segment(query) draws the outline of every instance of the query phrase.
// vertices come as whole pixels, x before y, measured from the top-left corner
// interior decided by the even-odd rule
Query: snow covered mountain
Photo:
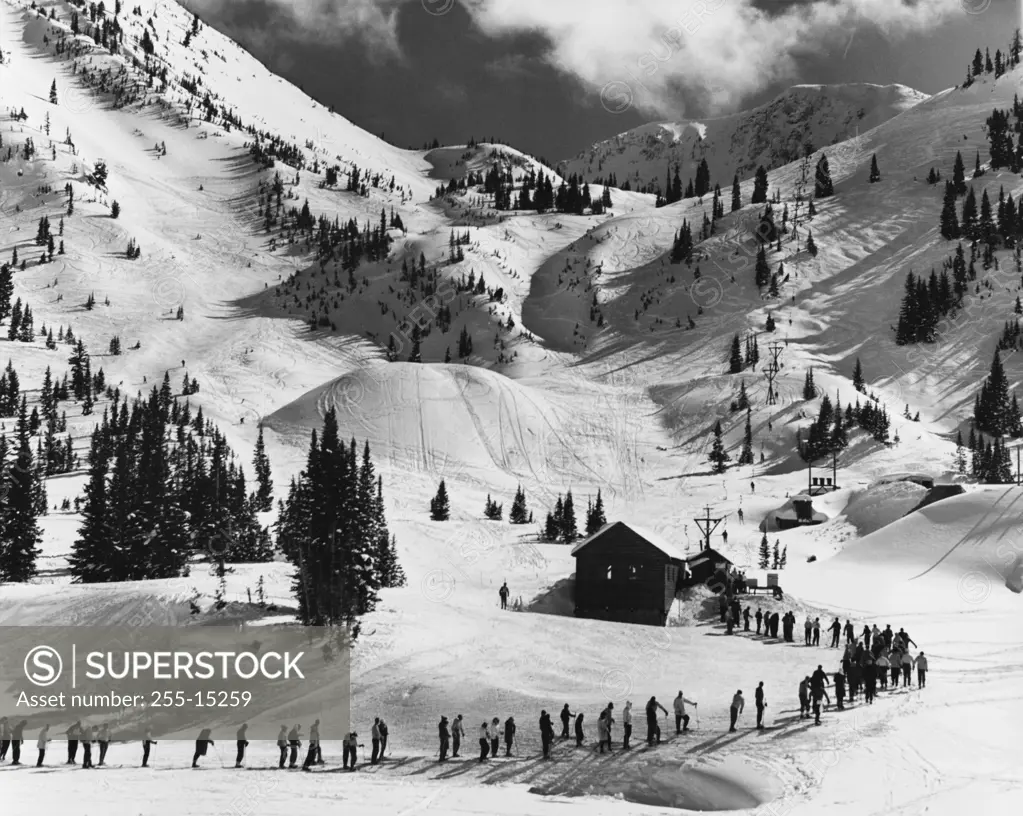
[[[741,181],[750,178],[759,165],[771,170],[803,157],[808,145],[812,151],[861,134],[926,100],[928,96],[905,85],[850,84],[793,86],[770,102],[753,109],[718,118],[646,124],[605,140],[557,164],[563,175],[577,174],[588,180],[606,179],[612,172],[620,186],[628,182],[633,190],[647,191],[664,190],[667,176],[678,166],[683,186],[693,177],[700,162],[706,158],[713,181],[725,188],[737,173]]]
[[[0,765],[4,796],[53,814],[75,805],[108,816],[169,816],[342,807],[371,816],[451,810],[471,816],[553,815],[638,816],[668,809],[851,816],[926,806],[930,814],[1013,813],[1023,779],[1017,758],[1020,694],[1018,487],[976,484],[953,470],[956,429],[968,434],[973,402],[1021,288],[1014,252],[999,245],[987,270],[979,254],[962,308],[940,323],[937,342],[897,347],[892,331],[908,271],[940,270],[957,248],[938,233],[942,189],[923,180],[932,166],[950,178],[956,153],[986,166],[991,108],[1011,108],[1023,68],[926,98],[902,86],[798,86],[757,111],[705,122],[642,128],[561,170],[661,184],[670,161],[681,161],[684,181],[702,156],[723,188],[738,169],[749,202],[755,165],[770,167],[768,190],[793,212],[805,140],[827,150],[836,195],[816,201],[816,214],[765,253],[772,273],[784,264],[776,297],[754,284],[760,204],[727,213],[695,248],[693,265],[669,262],[673,239],[684,219],[697,230],[711,203],[689,199],[657,209],[652,195],[613,189],[608,213],[496,209],[482,185],[456,186],[499,165],[517,186],[541,165],[508,145],[472,145],[409,152],[388,145],[269,72],[242,49],[169,0],[141,0],[93,19],[82,3],[0,1],[0,264],[14,259],[13,296],[32,308],[36,329],[75,330],[110,384],[130,396],[187,374],[200,385],[186,400],[219,428],[248,473],[259,426],[264,429],[277,500],[306,462],[310,434],[333,408],[342,438],[369,441],[408,586],[383,589],[379,606],[364,617],[351,668],[351,721],[365,738],[375,715],[390,723],[394,762],[337,775],[340,745],[324,741],[328,773],[278,774],[273,744],[253,744],[246,773],[233,770],[233,730],[221,729],[202,773],[189,771],[190,743],[162,738],[150,774],[137,769],[137,744],[114,743],[103,774]],[[806,727],[794,713],[797,682],[819,663],[837,670],[837,651],[797,648],[745,634],[723,638],[710,595],[697,590],[662,629],[572,617],[572,548],[538,540],[537,526],[483,518],[487,498],[508,505],[520,485],[538,523],[570,488],[579,509],[600,491],[608,519],[636,519],[691,555],[700,545],[693,518],[707,507],[724,518],[713,547],[759,578],[760,521],[808,483],[796,444],[822,405],[801,390],[812,366],[818,394],[885,407],[893,434],[887,445],[856,427],[836,459],[840,490],[814,500],[829,522],[778,534],[788,553],[782,603],[761,595],[753,607],[907,628],[932,660],[928,689],[900,689]],[[200,557],[179,577],[97,584],[71,584],[68,557],[82,525],[90,436],[112,399],[103,391],[88,414],[80,399],[60,400],[78,466],[49,477],[37,576],[0,586],[0,625],[110,625],[127,621],[255,624],[294,616],[291,562],[234,562],[222,584],[226,609],[215,610],[219,579]],[[671,698],[681,685],[700,705],[693,735],[614,759],[558,742],[553,763],[537,762],[539,709],[584,710],[590,744],[602,706]],[[470,741],[481,719],[515,714],[518,755],[488,764],[436,764],[437,719],[465,712]],[[36,334],[10,340],[10,318],[0,321],[0,359],[17,368],[28,411],[42,410],[44,371],[63,377],[70,349]],[[919,490],[880,482],[907,470],[963,483],[968,493],[903,517]],[[768,731],[727,732],[731,694],[766,686]],[[989,167],[966,182],[990,197],[1023,193],[1019,174]],[[727,374],[732,337],[757,336],[762,364]],[[377,243],[348,237],[332,256],[319,245],[334,223],[372,236]],[[442,478],[452,501],[449,522],[431,522],[427,508]],[[708,460],[717,421],[731,462],[714,474]],[[773,340],[781,352],[770,402],[763,365]],[[60,248],[49,258],[35,238],[44,215]],[[496,590],[506,580],[525,610],[501,611]],[[125,37],[118,54],[101,45],[115,18]],[[755,462],[737,465],[748,417]],[[1023,363],[1006,354],[1006,379],[1019,389]],[[855,360],[864,363],[864,393],[852,389]],[[251,603],[258,585],[278,612]],[[750,413],[730,406],[744,386]],[[17,420],[3,416],[0,433],[13,437]],[[35,740],[42,715],[33,715],[26,739]],[[307,715],[299,700],[281,716]],[[882,179],[868,181],[875,154]],[[809,228],[820,251],[805,250]],[[472,349],[459,355],[463,329]]]

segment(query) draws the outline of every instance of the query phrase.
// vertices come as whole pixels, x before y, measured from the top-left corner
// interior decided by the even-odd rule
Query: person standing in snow
[[[447,753],[449,740],[448,721],[446,716],[442,716],[439,723],[438,728],[440,745],[439,762],[444,762],[447,758]]]
[[[307,750],[307,754],[303,762],[302,769],[308,772],[316,761],[319,743],[319,718],[312,725],[310,731],[310,737]]]
[[[804,719],[809,716],[810,706],[809,700],[810,686],[810,677],[806,676],[800,683],[798,687],[798,696],[800,707],[800,720]]]
[[[36,767],[39,768],[43,766],[46,750],[47,743],[51,741],[48,735],[50,726],[47,723],[41,730],[37,741],[38,757]]]
[[[76,760],[82,729],[83,728],[80,720],[66,730],[67,744],[67,760],[65,764],[76,764]]]
[[[912,676],[911,672],[915,661],[910,655],[908,649],[902,653],[901,662],[903,678],[902,687],[912,686]]]
[[[288,748],[288,734],[286,725],[282,725],[277,738],[277,746],[280,752],[279,759],[279,769],[283,769],[287,760]]]
[[[844,710],[844,702],[846,687],[845,682],[845,677],[841,670],[834,672],[833,681],[836,694],[837,708],[839,711]]]
[[[296,723],[287,736],[290,750],[289,765],[289,769],[295,769],[297,766],[298,753],[301,746],[301,726]]]
[[[197,768],[199,758],[206,755],[208,747],[215,744],[211,738],[211,729],[206,728],[201,730],[199,737],[196,740],[192,764],[192,768]]]
[[[623,750],[629,750],[631,747],[629,743],[632,731],[632,705],[631,701],[627,700],[623,712]]]
[[[237,748],[235,768],[241,768],[245,754],[245,750],[249,743],[246,738],[246,734],[248,725],[244,723],[238,730],[236,734],[236,744]]]
[[[381,739],[379,727],[380,718],[375,716],[374,722],[371,728],[371,746],[372,744],[371,761],[372,765],[378,764],[380,756],[380,741]]]
[[[815,647],[820,645],[821,626],[819,617],[814,619],[812,637],[812,643]]]
[[[506,582],[506,580],[501,587],[499,591],[500,600],[501,604],[501,609],[503,610],[507,609],[507,602],[510,592]]]
[[[805,646],[810,646],[812,642],[812,631],[813,627],[812,620],[808,614],[804,623]]]
[[[574,715],[569,710],[569,705],[567,702],[563,707],[563,708],[560,714],[560,718],[562,723],[562,728],[561,739],[565,739],[569,738],[569,724]]]
[[[854,628],[850,621],[847,619],[846,623],[844,628],[846,637],[847,643],[851,643],[855,642],[855,633]]]
[[[320,720],[316,719],[311,727],[310,734],[310,748],[314,749],[313,764],[323,765],[322,753],[320,737]],[[386,726],[381,719],[381,732],[382,736],[381,751],[381,758],[386,747]]]
[[[831,647],[836,649],[839,645],[839,642],[841,630],[841,625],[839,619],[836,617],[828,630],[832,633]]]
[[[516,730],[516,725],[513,717],[509,717],[505,722],[504,727],[504,738],[506,750],[505,757],[511,757],[512,748],[514,741],[514,737]]]
[[[696,707],[696,703],[685,698],[681,689],[680,689],[673,705],[674,709],[676,724],[676,735],[687,732],[690,719],[685,710],[685,704],[687,703]]]
[[[11,734],[11,752],[12,760],[11,765],[21,765],[20,759],[21,751],[21,746],[24,741],[24,730],[27,725],[27,720],[22,720],[13,727]]]
[[[539,720],[543,751],[543,755],[545,759],[551,759],[550,752],[554,737],[554,727],[550,716],[544,709]],[[607,718],[608,722],[609,732],[611,719],[609,714]]]
[[[738,717],[742,712],[744,707],[744,700],[741,689],[737,691],[733,697],[730,709],[730,732],[736,732],[736,724]]]
[[[778,639],[778,633],[780,625],[780,617],[778,612],[774,612],[772,615],[772,630],[771,635],[774,639]]]
[[[381,747],[380,752],[380,758],[383,759],[387,748],[389,731],[386,723],[382,718],[380,721]],[[318,764],[324,764],[319,746],[319,740],[317,737],[317,750]]]
[[[921,651],[916,659],[916,663],[918,680],[918,687],[921,689],[925,688],[926,674],[928,667],[927,660],[923,651]]]
[[[97,741],[99,748],[99,766],[104,766],[107,752],[110,740],[110,732],[108,723],[103,723],[98,733]]]
[[[481,763],[487,760],[490,746],[490,736],[487,722],[485,720],[481,725],[479,732],[480,756],[478,761]]]
[[[815,720],[815,725],[820,725],[821,705],[822,699],[827,695],[822,685],[821,687],[814,687],[811,689],[811,693],[813,701],[813,708]]]
[[[576,717],[575,724],[575,734],[577,747],[581,747],[584,742],[584,733],[583,728],[584,714],[580,712]]]
[[[89,725],[82,730],[81,737],[81,743],[83,750],[83,757],[82,768],[85,769],[87,768],[92,769],[94,766],[92,759],[92,744],[94,737],[93,727]]]
[[[143,755],[141,767],[148,767],[148,761],[151,750],[151,746],[158,743],[152,739],[152,728],[147,727],[145,731],[144,738],[142,742],[143,751]]]
[[[11,743],[11,730],[8,717],[0,717],[0,762],[6,759]]]
[[[891,624],[887,624],[886,629],[882,632],[882,636],[884,640],[886,649],[891,650],[893,642],[894,634],[891,628]]]
[[[759,606],[757,612],[755,616],[756,624],[756,634],[759,635],[761,634],[761,626],[764,616]]]
[[[743,614],[744,624],[744,631],[749,633],[750,629],[750,624],[751,614],[750,607],[751,606],[747,605],[744,610]]]
[[[461,740],[464,735],[463,715],[459,714],[455,719],[452,726],[452,758],[457,758],[459,755],[459,749]]]
[[[755,700],[757,715],[756,726],[758,730],[764,730],[763,720],[764,710],[767,704],[763,687],[763,681],[760,681],[755,692]]]
[[[499,718],[494,717],[491,722],[491,727],[490,731],[491,735],[491,756],[495,758],[498,754],[500,742],[500,734],[501,728]]]
[[[357,732],[353,731],[346,738],[344,745],[343,768],[348,769],[348,762],[350,758],[351,763],[350,770],[355,771],[357,767],[357,752],[359,747],[366,747],[362,744],[358,743],[358,737]]]
[[[604,754],[605,745],[609,740],[607,725],[607,710],[605,709],[598,717],[598,721],[597,725],[598,731],[598,747],[599,753]]]
[[[740,524],[744,523],[744,514],[742,508],[739,508],[738,513],[737,513]]]
[[[865,703],[872,704],[875,696],[877,683],[877,667],[873,659],[869,656],[865,656],[862,668],[862,674],[864,687]]]
[[[656,701],[656,697],[652,695],[646,706],[646,712],[648,732],[647,739],[648,745],[653,745],[659,729],[657,722],[657,709],[660,709],[666,716],[668,712],[660,703]]]
[[[726,610],[725,616],[726,628],[726,635],[732,635],[734,622],[733,617],[733,612],[730,605]]]
[[[880,685],[881,690],[886,690],[888,686],[888,676],[890,669],[890,660],[882,653],[876,658],[875,663],[877,675]]]
[[[865,649],[869,650],[872,636],[872,631],[869,624],[865,624],[861,637],[862,637]]]

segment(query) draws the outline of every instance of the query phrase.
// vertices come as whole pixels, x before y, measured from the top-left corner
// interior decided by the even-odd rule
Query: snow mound
[[[336,410],[342,436],[368,440],[377,461],[386,461],[394,468],[437,474],[449,481],[461,480],[492,485],[500,473],[512,488],[518,481],[547,481],[550,477],[594,479],[594,470],[566,442],[567,413],[546,394],[483,368],[451,364],[383,363],[353,371],[315,390],[273,414],[266,424],[278,431],[318,427],[330,407]]]
[[[845,519],[855,527],[858,535],[866,536],[898,520],[914,509],[924,498],[927,493],[927,489],[911,481],[885,481],[876,483],[857,493],[851,498],[844,512]]]

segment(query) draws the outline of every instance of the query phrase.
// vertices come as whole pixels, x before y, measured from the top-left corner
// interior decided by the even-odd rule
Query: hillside
[[[605,179],[613,172],[620,186],[628,182],[632,189],[650,192],[665,189],[666,177],[678,167],[683,186],[695,176],[697,166],[706,158],[713,180],[727,190],[734,174],[742,180],[750,179],[759,165],[770,171],[801,158],[808,144],[820,149],[864,133],[927,99],[927,95],[906,86],[861,83],[835,85],[795,85],[765,105],[723,117],[647,124],[598,143],[557,165],[563,175],[577,174],[588,180]]]
[[[20,0],[0,2],[0,263],[14,260],[13,293],[35,316],[32,335],[9,340],[10,316],[0,321],[0,361],[17,370],[27,411],[43,411],[42,378],[69,372],[70,345],[49,346],[41,328],[74,332],[120,397],[144,396],[168,374],[173,398],[216,425],[251,485],[253,450],[262,427],[272,468],[274,508],[256,515],[269,528],[328,413],[336,416],[340,439],[369,443],[407,585],[382,589],[352,653],[351,724],[366,738],[376,715],[391,724],[393,762],[341,775],[337,742],[324,741],[326,767],[309,774],[276,773],[276,747],[254,743],[243,777],[233,770],[233,723],[220,722],[202,774],[188,771],[195,734],[162,734],[151,773],[137,770],[138,744],[115,743],[104,774],[68,777],[71,769],[0,766],[6,796],[50,813],[75,804],[113,816],[207,814],[252,793],[264,811],[307,808],[395,816],[444,807],[464,814],[568,813],[625,816],[704,810],[762,813],[768,803],[796,816],[873,812],[1008,813],[1023,780],[1015,758],[1020,684],[1018,487],[979,484],[954,470],[955,430],[967,433],[974,400],[1022,284],[1014,251],[999,245],[987,270],[979,255],[960,309],[940,323],[935,342],[897,347],[893,338],[907,271],[940,270],[958,243],[940,238],[941,187],[924,181],[931,166],[950,178],[956,152],[985,171],[966,182],[992,198],[1023,193],[1019,174],[989,167],[985,119],[1021,91],[1023,67],[927,98],[900,86],[798,86],[767,106],[732,118],[631,132],[622,145],[552,171],[512,146],[477,143],[410,152],[388,145],[271,74],[235,44],[168,0],[143,0],[115,15],[126,36],[119,54],[96,43],[87,8],[44,2],[48,21]],[[899,689],[841,713],[829,708],[819,729],[797,718],[796,684],[819,664],[834,672],[839,654],[746,634],[726,638],[710,594],[698,589],[676,605],[665,629],[571,617],[575,564],[567,545],[539,540],[539,524],[570,489],[578,512],[600,492],[608,519],[631,518],[693,555],[701,544],[695,519],[707,510],[722,518],[711,545],[759,579],[760,520],[808,486],[798,447],[826,396],[888,413],[888,441],[857,425],[835,460],[840,490],[814,499],[828,522],[771,535],[787,551],[783,600],[749,598],[753,608],[907,628],[932,661],[928,689]],[[72,396],[59,401],[77,463],[48,477],[37,576],[0,586],[0,623],[6,626],[192,622],[249,626],[294,619],[294,567],[278,552],[272,561],[232,562],[221,589],[211,553],[198,550],[175,578],[72,584],[68,561],[82,525],[91,433],[115,404],[109,389],[97,389],[94,406]],[[571,173],[660,182],[668,163],[704,157],[724,188],[740,166],[742,207],[715,220],[713,235],[697,237],[711,202],[692,198],[656,209],[653,195],[592,184],[581,211],[497,208],[495,192],[465,180],[498,171],[516,196],[541,173],[558,189]],[[602,705],[670,701],[680,688],[700,703],[693,732],[657,749],[610,758],[557,741],[552,763],[539,760],[539,709],[584,711],[591,746]],[[770,166],[769,193],[793,215],[806,136],[828,157],[835,195],[815,201],[816,214],[764,250],[772,273],[784,264],[776,297],[754,283],[761,205],[750,205],[753,166]],[[516,716],[518,755],[489,764],[435,764],[438,719],[464,712],[470,749],[482,718]],[[967,493],[902,516],[919,499],[916,487],[875,482],[905,471],[966,483]],[[521,485],[534,523],[484,519],[488,497],[507,507]],[[757,337],[760,361],[728,374],[732,337]],[[685,220],[697,235],[691,264],[671,262],[672,243]],[[750,729],[753,689],[763,680],[769,700],[764,733]],[[452,503],[449,522],[430,521],[428,506],[442,478]],[[737,733],[728,732],[728,702],[739,687],[749,701]],[[730,465],[716,474],[708,459],[717,420]],[[36,240],[43,215],[62,250],[50,257]],[[525,611],[501,611],[496,591],[506,580]],[[763,371],[773,343],[780,355],[772,402]],[[1004,355],[1009,388],[1023,383],[1019,355]],[[754,463],[737,465],[748,415]],[[0,419],[0,433],[15,439],[17,409]],[[803,399],[804,377],[812,366],[817,396]],[[857,358],[865,369],[862,393],[851,385]],[[44,424],[30,436],[33,451],[47,443]],[[745,385],[750,413],[730,406]],[[45,714],[32,714],[27,734],[34,740]],[[614,204],[594,214],[592,202],[607,193]],[[178,386],[187,374],[200,388],[187,395]],[[262,585],[272,611],[251,600]],[[883,178],[867,182],[875,153]],[[820,252],[805,249],[810,228]]]

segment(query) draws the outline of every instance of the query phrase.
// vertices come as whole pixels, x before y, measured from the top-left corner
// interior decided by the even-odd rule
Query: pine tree
[[[743,368],[739,336],[734,334],[730,350],[729,363],[729,373],[740,373]]]
[[[965,165],[960,151],[957,151],[953,169],[953,174],[951,183],[956,196],[957,197],[965,194],[967,190],[967,186],[965,180]]]
[[[761,539],[759,553],[759,568],[765,570],[769,568],[770,558],[770,546],[766,534],[764,534]]]
[[[561,538],[566,544],[572,542],[578,537],[574,507],[571,489],[568,489],[562,508],[561,531]]]
[[[966,460],[961,431],[957,429],[956,448],[954,459],[954,463],[955,471],[959,474],[966,474]]]
[[[761,289],[769,284],[770,280],[770,269],[767,260],[765,247],[762,243],[756,255],[755,274],[755,284]]]
[[[490,495],[488,494],[485,506],[484,514],[487,519],[492,520],[501,520],[503,513],[503,505],[500,505],[493,501]]]
[[[752,447],[751,409],[747,408],[747,413],[744,431],[743,445],[738,460],[739,465],[753,464],[754,458]]]
[[[779,562],[779,569],[784,569],[787,563],[787,544],[782,550],[781,556]]]
[[[815,179],[815,187],[814,198],[824,198],[833,195],[834,191],[833,183],[831,178],[829,164],[826,155],[822,153],[820,158],[816,166]]]
[[[734,212],[742,208],[741,200],[741,196],[739,180],[737,174],[734,174],[733,181],[731,199],[731,212]]]
[[[15,583],[24,583],[34,576],[41,537],[36,518],[37,513],[35,504],[39,489],[38,479],[29,434],[26,402],[23,397],[17,423],[17,450],[13,465],[7,468],[5,480],[6,495],[5,500],[0,506],[0,580]]]
[[[516,492],[509,514],[509,521],[513,524],[525,524],[528,520],[528,516],[525,495],[521,485],[519,485]]]
[[[49,102],[54,105],[58,105],[58,99],[56,82],[54,78],[51,84],[49,92]]]
[[[775,570],[779,569],[780,561],[780,552],[778,539],[776,541],[772,550],[771,568]],[[766,534],[763,541],[766,542]]]
[[[255,508],[261,512],[267,512],[273,510],[273,486],[270,462],[265,449],[263,427],[260,426],[254,452],[253,465],[258,487],[255,494]]]
[[[857,356],[854,368],[853,377],[853,386],[856,391],[862,393],[864,392],[864,388],[865,382],[861,362]]]
[[[607,523],[600,489],[599,488],[595,502],[587,514],[586,530],[586,534],[589,535],[597,531]]]
[[[815,399],[817,395],[813,375],[813,370],[812,367],[808,369],[804,379],[804,383],[802,393],[802,398],[805,400]]]
[[[806,243],[806,250],[812,257],[816,257],[818,250],[813,238],[812,231],[808,231],[808,235]]]
[[[768,185],[768,177],[766,169],[762,165],[757,168],[754,180],[754,187],[750,203],[755,204],[765,203],[767,201]]]
[[[881,181],[881,175],[878,167],[876,153],[872,157],[870,170],[869,183],[875,183]]]
[[[431,520],[436,521],[445,521],[449,520],[450,514],[450,510],[448,497],[445,482],[442,478],[437,491],[430,505]]]
[[[956,193],[952,182],[946,182],[942,209],[940,219],[940,234],[947,240],[953,240],[959,238],[961,233],[956,208]]]
[[[769,313],[766,320],[765,327],[765,332],[774,332],[776,329],[776,325],[772,314]]]
[[[717,420],[713,429],[713,441],[712,448],[709,459],[713,466],[713,473],[720,474],[725,472],[727,468],[727,463],[731,458],[724,448],[720,420]]]

